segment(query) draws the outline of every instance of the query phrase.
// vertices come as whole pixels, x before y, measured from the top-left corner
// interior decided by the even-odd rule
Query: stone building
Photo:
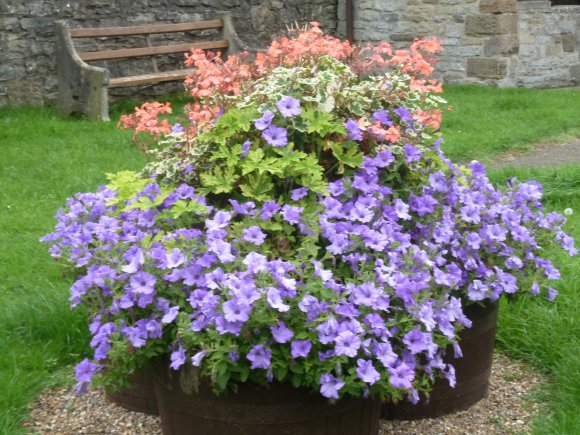
[[[360,0],[353,3],[354,38],[358,41],[390,41],[397,47],[409,46],[415,36],[425,36],[434,35],[443,41],[444,51],[437,69],[444,81],[459,83],[477,82],[503,86],[552,87],[580,86],[580,1],[576,0]],[[341,0],[339,4],[339,33],[345,34],[345,1]]]
[[[317,20],[328,33],[345,36],[350,21],[356,42],[386,40],[398,47],[408,46],[415,36],[435,35],[443,41],[445,49],[438,67],[441,77],[447,82],[480,82],[502,86],[554,87],[580,85],[580,0],[273,0],[0,0],[0,105],[28,103],[47,104],[54,102],[57,90],[54,49],[53,20],[68,19],[72,27],[118,26],[157,22],[181,22],[212,18],[216,11],[228,10],[232,13],[237,30],[242,39],[254,46],[265,46],[273,36],[283,33],[287,25]],[[352,14],[346,14],[347,5],[353,3]]]

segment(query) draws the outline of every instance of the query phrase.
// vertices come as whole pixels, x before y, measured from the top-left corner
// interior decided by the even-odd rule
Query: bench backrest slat
[[[86,38],[103,37],[124,36],[169,33],[191,31],[219,28],[223,28],[223,20],[220,19],[206,21],[171,24],[166,24],[126,27],[83,28],[76,28],[70,29],[70,35],[74,38]]]
[[[218,40],[196,43],[191,43],[172,45],[125,49],[100,51],[98,52],[89,52],[79,53],[79,57],[84,61],[92,61],[118,59],[158,55],[176,53],[183,53],[188,52],[192,49],[225,49],[229,47],[229,42],[226,40]]]

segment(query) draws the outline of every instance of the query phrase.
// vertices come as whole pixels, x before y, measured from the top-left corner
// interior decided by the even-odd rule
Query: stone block
[[[396,42],[413,42],[415,38],[417,35],[414,33],[395,33],[390,35],[390,37],[391,41]]]
[[[513,13],[517,12],[517,0],[480,0],[480,4],[479,8],[480,12],[485,13],[495,13],[493,14],[502,13]]]
[[[476,57],[467,59],[467,77],[475,77],[485,79],[501,79],[507,74],[507,59],[493,59]]]
[[[423,3],[428,4],[438,4],[439,2],[439,0],[423,0]]]
[[[431,22],[434,14],[433,6],[422,6],[424,7],[409,8],[405,13],[401,14],[401,18],[406,21],[414,23],[426,23]]]
[[[484,42],[484,38],[480,37],[465,36],[465,35],[461,37],[461,44],[466,46],[473,45],[477,45],[482,46]]]
[[[563,53],[562,44],[554,43],[553,44],[549,44],[545,46],[545,56],[547,56],[560,57]]]
[[[52,18],[48,17],[39,17],[37,18],[23,18],[20,20],[20,24],[23,30],[25,30],[32,34],[37,35],[49,35],[53,34],[53,22]]]
[[[276,18],[266,2],[259,6],[251,8],[251,23],[254,30],[259,33],[270,31],[274,30]]]
[[[200,0],[175,0],[175,4],[178,6],[196,6],[200,4]]]
[[[574,52],[576,49],[576,37],[577,36],[572,33],[564,33],[566,34],[562,34],[562,47],[564,52]]]
[[[486,57],[503,56],[508,56],[513,55],[518,53],[519,49],[519,44],[517,35],[502,35],[500,36],[495,36],[488,39],[484,42],[484,54]]]
[[[517,18],[517,14],[507,13],[509,14],[495,14],[473,15],[466,17],[465,28],[466,35],[471,36],[478,36],[516,34],[518,21]]]
[[[529,1],[519,1],[517,7],[518,5],[518,11],[543,12],[551,11],[552,6],[550,0],[536,0],[532,1],[528,0]]]

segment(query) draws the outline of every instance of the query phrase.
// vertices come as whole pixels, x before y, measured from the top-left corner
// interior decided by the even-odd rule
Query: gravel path
[[[514,167],[530,167],[539,168],[561,166],[569,164],[580,163],[580,138],[575,139],[565,143],[557,142],[548,142],[536,144],[533,151],[527,154],[518,154],[512,153],[504,155],[500,157],[492,163],[492,166],[497,167],[513,166]]]
[[[383,421],[380,434],[385,435],[437,435],[441,434],[458,435],[492,435],[496,434],[529,433],[531,420],[537,415],[541,407],[539,403],[533,401],[530,396],[539,385],[545,382],[540,375],[522,363],[498,354],[494,359],[489,396],[466,411],[439,418],[413,421]],[[125,410],[114,404],[108,402],[100,390],[93,391],[81,397],[77,397],[71,389],[58,388],[45,391],[30,407],[31,417],[29,422],[25,423],[31,434],[71,435],[84,434],[153,435],[161,434],[158,418]]]

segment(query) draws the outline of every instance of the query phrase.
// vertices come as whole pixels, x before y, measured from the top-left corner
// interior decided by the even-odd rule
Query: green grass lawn
[[[449,112],[444,110],[442,128],[445,139],[445,149],[449,158],[453,160],[469,161],[473,159],[487,161],[499,154],[511,151],[528,151],[532,143],[554,140],[566,140],[573,136],[580,137],[580,89],[539,90],[520,88],[503,89],[472,85],[445,86],[443,95],[455,109]]]
[[[61,278],[59,268],[47,255],[46,247],[39,242],[39,237],[51,230],[54,223],[54,214],[67,197],[79,191],[91,191],[105,181],[105,173],[128,168],[138,168],[143,164],[144,158],[129,145],[131,135],[116,129],[114,124],[60,119],[53,110],[38,108],[20,108],[16,109],[0,109],[0,232],[0,397],[0,434],[17,434],[25,415],[25,406],[45,386],[60,380],[61,367],[70,365],[78,360],[79,354],[87,350],[88,338],[86,323],[81,310],[73,312],[68,307],[68,282]],[[65,373],[70,376],[70,367]]]
[[[83,311],[71,311],[68,306],[68,282],[61,277],[59,269],[38,239],[53,228],[55,213],[67,197],[79,191],[91,191],[105,181],[105,173],[142,167],[144,159],[130,144],[130,133],[117,130],[114,124],[59,118],[53,109],[33,108],[0,108],[0,270],[0,433],[12,434],[23,432],[22,423],[26,418],[26,406],[44,387],[71,380],[71,367],[88,349],[88,335]],[[474,86],[448,86],[444,95],[456,109],[444,114],[445,149],[452,158],[466,160],[476,158],[485,160],[505,151],[522,149],[526,143],[558,139],[565,135],[580,135],[580,90],[541,91],[518,89],[497,89]],[[528,360],[545,372],[553,380],[544,393],[550,412],[541,415],[536,426],[538,433],[568,434],[580,425],[580,419],[576,414],[580,393],[580,359],[577,284],[580,273],[579,260],[561,256],[564,280],[557,286],[561,296],[556,304],[524,300],[502,308],[498,340],[500,347],[512,355]],[[540,179],[545,185],[548,208],[559,211],[569,207],[577,210],[570,220],[576,238],[580,240],[580,167],[563,170],[517,171],[518,177]],[[495,181],[501,181],[516,173],[508,168],[492,174]],[[130,110],[133,103],[119,104],[111,119],[117,119],[121,111]]]

